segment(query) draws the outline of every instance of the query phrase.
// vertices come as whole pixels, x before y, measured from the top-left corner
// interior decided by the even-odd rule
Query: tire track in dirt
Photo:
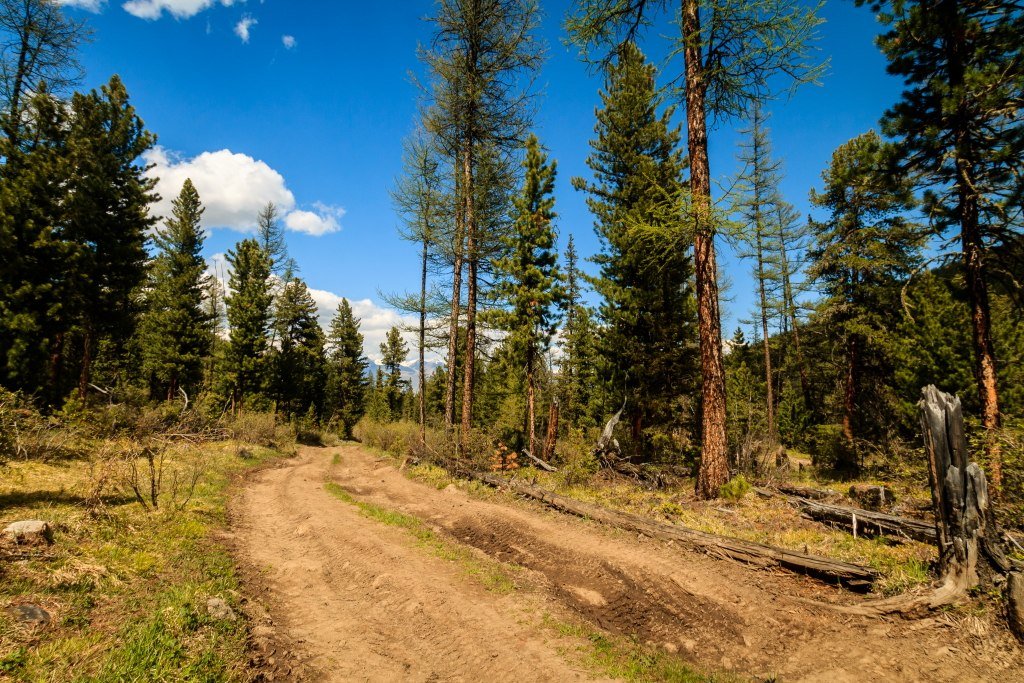
[[[301,642],[320,678],[331,681],[504,681],[523,680],[556,681],[584,679],[534,630],[517,622],[515,610],[508,608],[462,575],[457,568],[418,549],[407,533],[366,518],[353,506],[330,496],[323,488],[328,461],[321,451],[306,450],[295,462],[260,473],[236,502],[240,551],[245,560],[263,572],[263,581],[270,591],[271,611],[293,641]]]
[[[805,603],[805,599],[853,602],[864,599],[784,572],[758,571],[552,512],[527,502],[481,500],[451,486],[443,491],[405,478],[391,463],[351,444],[337,449],[304,449],[298,460],[260,475],[238,500],[244,555],[257,564],[273,567],[267,582],[291,635],[303,639],[322,670],[332,671],[334,680],[565,680],[581,676],[556,654],[550,634],[536,628],[540,612],[580,617],[605,630],[663,647],[705,668],[791,681],[1024,681],[1023,652],[1011,641],[971,620],[960,623],[941,617],[918,622],[886,621],[851,617]],[[416,548],[407,533],[364,518],[355,507],[329,497],[322,485],[330,478],[358,499],[417,516],[435,531],[495,559],[523,567],[529,588],[504,597],[485,592],[453,566]],[[339,465],[330,464],[335,452],[341,455]]]

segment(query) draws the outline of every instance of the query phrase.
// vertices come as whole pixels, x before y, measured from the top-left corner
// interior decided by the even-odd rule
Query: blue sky
[[[289,248],[326,315],[342,295],[356,303],[371,353],[397,315],[380,307],[380,292],[417,288],[416,248],[399,240],[388,192],[401,168],[401,143],[415,122],[417,90],[409,75],[420,70],[416,47],[430,38],[432,1],[366,2],[323,0],[61,0],[94,29],[93,41],[82,50],[87,87],[97,87],[115,73],[123,77],[137,110],[160,141],[154,156],[168,201],[186,175],[193,177],[207,206],[208,255],[223,254],[256,222],[254,208],[271,199],[285,208]],[[836,146],[871,128],[900,92],[900,83],[885,74],[885,61],[872,41],[879,28],[871,13],[847,0],[833,0],[825,6],[819,49],[831,64],[821,87],[807,86],[790,99],[772,103],[770,124],[776,154],[785,161],[784,193],[803,213],[808,210],[807,197]],[[570,187],[571,176],[584,175],[600,82],[563,42],[562,22],[570,0],[546,0],[542,30],[549,54],[538,83],[541,87],[536,130],[559,164],[557,206],[562,243],[573,233],[582,256],[599,250],[583,195]],[[752,308],[750,266],[735,259],[720,243],[721,265],[731,283],[722,324],[727,336]],[[737,171],[735,123],[729,121],[711,134],[712,175],[723,184]],[[665,41],[654,31],[643,48],[656,55]]]

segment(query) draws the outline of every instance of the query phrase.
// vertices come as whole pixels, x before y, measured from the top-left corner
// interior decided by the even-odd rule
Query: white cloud
[[[146,175],[157,180],[156,190],[163,198],[151,208],[152,214],[166,218],[171,212],[171,202],[179,193],[186,179],[192,179],[205,209],[203,224],[207,229],[224,228],[246,233],[255,231],[258,212],[270,201],[277,206],[286,229],[318,237],[341,230],[340,221],[346,211],[341,207],[315,202],[311,210],[297,208],[295,198],[281,174],[262,161],[227,149],[204,153],[189,159],[159,146],[144,154],[144,161],[152,167]]]
[[[100,12],[106,4],[106,0],[57,0],[57,4],[77,8],[96,13]]]
[[[286,49],[290,50],[297,46],[297,42],[294,36],[290,35],[282,35],[282,43]]]
[[[298,210],[291,211],[285,218],[285,225],[290,230],[314,236],[320,236],[341,230],[340,219],[345,215],[345,210],[340,207],[336,207],[317,202],[314,206],[314,211]]]
[[[121,5],[125,11],[139,18],[152,20],[159,19],[165,11],[170,15],[179,19],[188,18],[193,16],[215,4],[218,0],[129,0]],[[231,6],[239,1],[243,2],[246,0],[219,0],[220,5]],[[71,2],[90,2],[94,0],[71,0]]]
[[[243,43],[248,43],[250,38],[250,29],[259,23],[252,15],[245,14],[234,27],[234,33],[240,38]]]
[[[268,202],[273,202],[284,214],[295,208],[295,197],[286,185],[283,176],[265,163],[246,155],[224,150],[203,153],[191,159],[185,159],[158,146],[144,154],[145,162],[154,166],[146,174],[159,179],[157,189],[163,199],[151,210],[157,215],[166,217],[170,215],[172,199],[178,195],[185,180],[191,178],[205,207],[204,224],[207,228],[227,228],[243,232],[254,231],[258,212]]]
[[[384,341],[389,330],[396,326],[407,326],[411,328],[419,323],[414,316],[404,316],[393,309],[383,307],[368,299],[357,300],[349,299],[354,315],[360,319],[360,331],[364,337],[364,355],[379,363],[381,357],[380,346]],[[326,331],[343,297],[328,291],[310,288],[310,292],[317,304],[321,324]],[[411,350],[415,348],[415,336],[413,332],[404,332],[403,334]]]

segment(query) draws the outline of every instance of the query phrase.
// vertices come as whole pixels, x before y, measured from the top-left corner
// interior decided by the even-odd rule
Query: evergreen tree
[[[491,238],[486,214],[479,211],[492,190],[502,194],[508,190],[508,156],[519,143],[529,126],[528,98],[523,89],[544,55],[533,35],[540,15],[537,0],[439,0],[433,21],[436,27],[431,50],[422,53],[434,81],[432,92],[435,101],[426,127],[435,135],[444,152],[452,158],[458,188],[455,233],[455,260],[449,342],[449,366],[455,369],[463,271],[465,267],[465,309],[466,351],[462,368],[461,446],[465,447],[471,435],[476,382],[475,371],[479,344],[477,318],[480,297],[481,266],[489,260],[485,246]],[[447,400],[446,419],[450,428],[454,423],[454,390]]]
[[[190,393],[202,380],[203,362],[210,350],[213,315],[203,306],[210,279],[205,273],[205,262],[201,255],[204,239],[200,223],[204,209],[192,181],[186,178],[179,196],[172,202],[172,215],[155,234],[153,240],[160,252],[152,263],[149,288],[146,297],[146,312],[143,318],[140,331],[143,359],[143,374],[149,379],[152,396],[169,400],[181,389]]]
[[[560,368],[561,395],[562,399],[561,413],[566,425],[580,427],[592,426],[600,419],[602,408],[597,400],[597,365],[595,331],[591,313],[582,301],[582,276],[578,267],[578,256],[573,235],[570,235],[565,253],[565,271],[566,297],[564,302],[565,322],[563,330],[562,349],[563,353]]]
[[[255,240],[247,239],[238,243],[234,250],[228,251],[227,260],[231,268],[229,284],[230,293],[226,298],[227,316],[229,327],[229,342],[226,352],[226,366],[232,401],[235,411],[240,410],[248,396],[262,392],[266,383],[265,357],[269,348],[269,332],[271,321],[271,306],[273,299],[269,286],[270,259]]]
[[[779,200],[780,162],[771,158],[771,148],[767,130],[764,126],[765,118],[759,104],[755,103],[750,115],[750,127],[741,132],[749,137],[742,143],[739,159],[746,166],[738,181],[739,200],[736,207],[741,211],[742,223],[739,239],[743,247],[740,251],[740,257],[753,259],[758,307],[758,317],[761,328],[765,382],[765,409],[767,438],[772,441],[778,437],[775,415],[776,402],[771,343],[770,320],[776,304],[772,299],[773,281],[770,263],[780,247],[773,242],[778,228],[774,208]]]
[[[883,416],[893,412],[894,328],[900,314],[899,287],[920,260],[920,230],[904,216],[913,205],[912,187],[900,176],[889,173],[883,168],[884,144],[872,131],[838,147],[824,176],[824,191],[811,193],[811,203],[830,212],[827,221],[809,223],[816,239],[811,251],[810,274],[821,284],[827,298],[818,313],[845,361],[842,376],[842,429],[849,446],[839,468],[856,469],[854,455],[854,439],[883,436],[876,429],[887,424]]]
[[[983,426],[989,433],[990,482],[997,492],[1001,481],[1000,457],[993,433],[1000,425],[998,371],[992,335],[989,285],[989,245],[1009,241],[1021,226],[1009,218],[1018,210],[1024,188],[1024,121],[1020,115],[1021,93],[1024,88],[1024,14],[1017,0],[857,0],[859,5],[868,5],[890,29],[877,40],[889,60],[888,72],[902,78],[905,84],[901,100],[888,111],[883,120],[884,132],[897,138],[897,157],[926,191],[926,211],[941,230],[952,232],[962,253],[966,288],[971,311],[976,378]]]
[[[401,330],[397,327],[393,327],[388,331],[385,341],[379,346],[382,356],[381,365],[385,373],[383,377],[383,386],[378,382],[377,390],[384,395],[388,408],[389,422],[401,418],[403,389],[406,383],[401,377],[401,368],[408,356],[408,345],[401,335]]]
[[[327,405],[329,414],[339,422],[343,438],[352,438],[352,429],[365,412],[370,379],[367,374],[368,363],[363,354],[363,336],[359,330],[360,319],[356,318],[347,299],[342,299],[332,320],[327,337],[328,363]]]
[[[726,429],[726,396],[715,242],[716,225],[711,194],[711,174],[708,150],[708,121],[741,115],[753,103],[770,98],[782,75],[788,79],[791,87],[816,79],[821,69],[809,62],[808,55],[818,24],[817,7],[809,8],[787,0],[679,0],[679,32],[672,47],[675,55],[682,55],[681,98],[685,100],[690,177],[689,219],[692,224],[700,348],[702,444],[697,490],[702,498],[715,498],[729,477]],[[667,0],[659,2],[612,0],[578,0],[566,26],[571,37],[585,54],[596,48],[604,53],[603,62],[612,60],[607,48],[633,41],[644,27],[651,25],[651,13],[675,5]]]
[[[536,417],[537,369],[541,356],[547,351],[558,322],[556,314],[565,297],[555,244],[556,234],[553,223],[556,216],[553,197],[557,163],[549,161],[535,135],[530,135],[526,144],[526,154],[523,166],[525,172],[522,189],[513,201],[514,233],[507,238],[508,254],[495,263],[500,279],[497,294],[509,307],[497,315],[499,326],[510,333],[509,341],[519,352],[525,370],[526,408],[526,449],[536,454]]]
[[[290,272],[286,272],[285,279],[276,298],[273,325],[277,346],[272,355],[274,372],[273,383],[277,409],[289,417],[311,414],[318,416],[322,413],[326,375],[324,352],[324,335],[318,321],[317,306],[305,283]]]
[[[8,138],[0,137],[0,156],[6,160],[0,167],[0,253],[4,262],[0,272],[0,383],[9,388],[37,395],[47,404],[56,404],[66,395],[66,388],[60,384],[64,352],[74,316],[72,288],[76,285],[69,271],[81,246],[65,238],[61,232],[66,189],[69,185],[72,169],[67,152],[68,113],[64,105],[44,91],[31,98],[26,107],[30,124],[28,142],[15,147]]]
[[[271,273],[280,276],[284,276],[290,267],[294,274],[296,270],[293,260],[289,259],[284,231],[279,219],[279,210],[273,202],[269,202],[259,210],[257,218],[257,239],[260,246],[267,255],[271,263]]]
[[[33,92],[48,92],[63,93],[81,80],[82,73],[77,56],[78,47],[89,38],[90,32],[84,22],[74,20],[66,16],[60,2],[49,0],[0,0],[0,129],[12,147],[20,147],[26,139],[24,128],[32,118],[25,115],[33,107],[30,103]]]
[[[682,188],[685,163],[678,148],[679,130],[670,126],[672,107],[658,114],[662,101],[655,88],[655,70],[635,45],[627,43],[607,71],[607,89],[601,93],[602,108],[597,112],[596,138],[591,142],[592,153],[587,162],[596,175],[592,184],[576,178],[573,185],[591,194],[587,200],[603,250],[594,259],[601,271],[592,284],[601,298],[599,348],[610,390],[617,393],[626,387],[633,398],[629,403],[629,420],[634,438],[640,438],[645,427],[662,429],[683,423],[679,403],[694,390],[694,300],[690,283],[693,272],[687,251],[678,245],[660,244],[654,249],[638,238],[633,226],[642,225],[668,235],[682,230],[682,216],[667,216],[660,209],[661,198]]]
[[[145,248],[148,232],[155,223],[148,206],[158,198],[153,192],[155,180],[145,176],[146,167],[139,163],[140,156],[155,144],[156,137],[147,130],[130,103],[127,91],[118,77],[114,76],[99,90],[73,96],[67,151],[73,171],[65,191],[63,238],[75,243],[78,251],[69,274],[76,285],[70,289],[76,314],[75,326],[79,345],[79,396],[84,398],[91,382],[91,370],[100,342],[106,341],[114,357],[122,357],[125,346],[135,333],[140,310],[139,288],[144,281],[148,256]]]

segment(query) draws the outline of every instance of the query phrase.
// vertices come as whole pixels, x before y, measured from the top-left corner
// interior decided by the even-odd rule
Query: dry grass
[[[205,601],[214,595],[234,603],[237,585],[232,558],[211,536],[226,526],[225,489],[233,475],[274,455],[272,451],[259,449],[257,456],[245,461],[236,455],[234,443],[207,444],[198,450],[177,445],[169,449],[167,465],[202,463],[202,472],[188,505],[166,505],[157,510],[142,506],[124,484],[125,450],[120,442],[93,442],[86,459],[45,461],[11,461],[0,484],[0,524],[23,519],[43,519],[55,526],[54,543],[49,549],[19,549],[19,560],[0,562],[0,602],[4,606],[25,603],[39,604],[52,615],[51,625],[41,629],[26,628],[0,610],[0,678],[23,681],[245,680],[245,627],[215,620],[206,613]]]

